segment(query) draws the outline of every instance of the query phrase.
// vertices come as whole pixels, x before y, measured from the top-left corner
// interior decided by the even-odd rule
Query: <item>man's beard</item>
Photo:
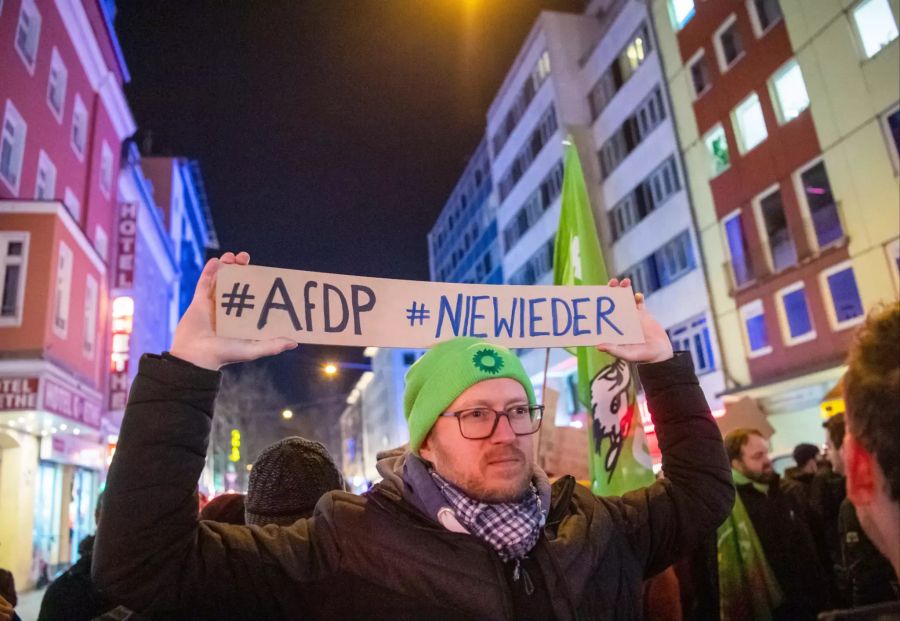
[[[778,479],[778,475],[774,470],[770,471],[756,472],[750,470],[743,472],[745,476],[752,481],[764,484],[771,484]]]
[[[532,473],[529,472],[527,476],[523,473],[522,482],[518,485],[514,487],[511,486],[505,489],[488,488],[480,481],[476,482],[464,483],[459,486],[469,497],[480,502],[491,504],[508,503],[517,503],[522,501],[528,491]]]
[[[462,491],[473,500],[486,503],[513,503],[520,502],[525,496],[529,489],[534,473],[534,465],[525,458],[524,452],[517,448],[511,447],[486,454],[483,459],[486,467],[487,462],[499,458],[508,456],[521,458],[523,463],[521,476],[500,488],[496,486],[488,486],[486,481],[478,475],[468,476],[455,472],[438,472],[446,479]]]

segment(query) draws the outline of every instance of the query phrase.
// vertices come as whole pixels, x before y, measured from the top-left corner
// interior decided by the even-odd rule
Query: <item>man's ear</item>
[[[847,493],[852,503],[857,506],[871,504],[876,491],[876,485],[874,468],[875,464],[874,456],[870,453],[851,435],[847,432],[842,448],[847,481]]]
[[[738,471],[739,472],[741,472],[741,464],[740,460],[736,459],[732,459],[731,462],[731,468]]]
[[[432,439],[430,431],[429,433],[420,445],[418,453],[419,453],[420,457],[429,462],[433,462],[433,458]]]

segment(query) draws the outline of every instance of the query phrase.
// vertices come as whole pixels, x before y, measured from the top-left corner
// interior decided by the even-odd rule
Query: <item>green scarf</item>
[[[783,594],[765,557],[761,544],[739,494],[731,514],[718,530],[718,568],[720,603],[720,619],[730,621],[771,621],[773,612],[783,602]],[[736,485],[751,483],[760,491],[767,494],[768,485],[751,481],[739,472],[732,470]]]
[[[769,484],[756,481],[750,479],[740,472],[732,468],[732,475],[735,485],[741,485],[752,484],[755,489],[764,494],[768,495],[769,489]]]

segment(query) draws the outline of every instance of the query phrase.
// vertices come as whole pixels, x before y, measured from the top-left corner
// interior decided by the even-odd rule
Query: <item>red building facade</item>
[[[832,193],[807,98],[803,104],[804,87],[794,101],[783,102],[775,85],[780,75],[791,75],[802,82],[778,2],[697,2],[694,15],[677,34],[682,59],[691,71],[696,121],[716,166],[712,145],[723,132],[728,155],[719,154],[719,171],[710,181],[716,215],[721,224],[733,296],[741,317],[750,372],[754,384],[778,380],[839,364],[845,357],[854,326],[862,315],[850,302],[842,319],[835,317],[827,278],[830,270],[848,260],[847,242],[839,206]],[[810,206],[808,196],[824,196],[831,205]],[[842,274],[840,285],[852,290],[855,274]]]
[[[12,569],[18,584],[27,587],[74,559],[77,542],[93,528],[92,514],[106,455],[103,421],[108,364],[110,266],[119,193],[119,162],[123,141],[136,130],[122,88],[129,75],[119,52],[108,4],[93,0],[6,0],[0,3],[0,266],[2,297],[0,313],[0,386],[8,393],[0,404],[0,503],[5,507],[0,522],[0,565]],[[16,390],[33,394],[13,395]]]
[[[678,43],[684,63],[704,63],[708,85],[695,97],[694,112],[700,134],[707,137],[721,126],[727,143],[728,166],[710,180],[715,210],[730,257],[729,267],[732,290],[745,330],[750,373],[754,383],[771,381],[837,364],[845,357],[853,331],[846,329],[848,321],[837,322],[829,318],[829,295],[823,291],[823,273],[848,259],[846,235],[835,232],[842,219],[836,203],[828,245],[820,245],[816,229],[811,225],[811,212],[800,197],[812,187],[798,184],[798,176],[810,166],[816,166],[822,153],[808,105],[786,120],[772,78],[794,61],[792,48],[777,2],[697,2],[694,16],[678,33]],[[739,116],[742,103],[755,95],[767,135],[749,149],[744,143]],[[787,311],[781,294],[792,289],[803,294],[803,301],[795,295]],[[732,41],[722,44],[723,29],[735,29]],[[724,47],[741,48],[729,64]],[[812,189],[830,195],[830,186],[823,184]],[[827,184],[827,172],[815,175]]]
[[[822,401],[840,379],[849,345],[868,308],[895,297],[900,289],[896,155],[900,150],[893,128],[900,126],[897,93],[898,13],[890,0],[865,0],[822,6],[773,0],[652,0],[651,5],[701,242],[722,350],[727,389],[720,395],[726,408],[719,427],[753,426],[770,435],[773,454],[787,456],[798,442],[822,443]]]

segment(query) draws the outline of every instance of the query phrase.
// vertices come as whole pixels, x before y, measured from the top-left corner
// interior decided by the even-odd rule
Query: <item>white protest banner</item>
[[[631,288],[596,286],[536,286],[474,285],[373,278],[233,264],[220,266],[216,287],[216,329],[220,336],[254,339],[286,337],[301,343],[358,346],[424,348],[456,336],[472,336],[510,347],[556,347],[613,343],[642,343],[644,339]]]

